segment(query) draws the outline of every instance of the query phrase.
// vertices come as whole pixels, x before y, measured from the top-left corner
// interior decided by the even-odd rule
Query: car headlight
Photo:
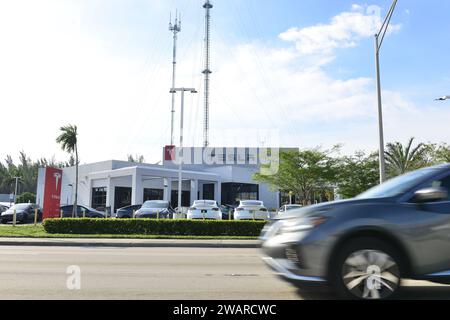
[[[280,230],[281,233],[291,233],[300,232],[304,231],[311,230],[325,223],[329,219],[328,217],[320,216],[314,216],[312,217],[305,218],[299,219],[295,219],[287,220],[283,222],[283,225]]]

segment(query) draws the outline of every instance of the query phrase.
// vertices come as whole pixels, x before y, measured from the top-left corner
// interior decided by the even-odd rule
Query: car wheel
[[[401,282],[402,269],[400,256],[396,250],[388,244],[376,239],[366,238],[358,238],[351,241],[344,245],[337,254],[335,261],[330,271],[330,281],[333,287],[341,297],[349,299],[359,299],[368,300],[387,299],[395,297],[399,290]]]

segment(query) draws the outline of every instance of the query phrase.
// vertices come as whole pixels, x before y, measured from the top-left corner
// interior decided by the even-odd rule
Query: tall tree
[[[442,144],[438,146],[435,152],[435,158],[436,162],[441,163],[450,163],[450,145],[446,144]]]
[[[400,142],[390,143],[387,146],[385,153],[386,160],[387,164],[388,174],[392,177],[400,175],[420,168],[429,165],[428,152],[429,150],[425,144],[421,143],[414,147],[413,145],[415,138],[411,138],[406,145],[402,145]]]
[[[368,155],[361,151],[355,154],[355,155],[342,158],[341,164],[339,172],[338,193],[345,198],[352,198],[375,186],[379,183],[378,153],[372,153]]]
[[[78,176],[79,167],[78,144],[78,134],[76,125],[68,125],[60,128],[61,134],[57,137],[56,142],[60,144],[63,151],[69,152],[71,156],[75,155],[75,188],[74,201],[73,208],[72,217],[75,217],[76,212],[77,208],[78,192],[78,181],[79,177]]]
[[[335,183],[337,182],[338,160],[330,155],[338,149],[336,148],[330,151],[322,151],[319,149],[315,149],[298,151],[280,152],[280,158],[279,169],[274,175],[263,175],[259,173],[254,175],[254,180],[260,182],[269,184],[275,190],[279,190],[285,192],[292,192],[300,198],[305,205],[311,200],[314,194],[325,193],[326,190],[333,189]]]

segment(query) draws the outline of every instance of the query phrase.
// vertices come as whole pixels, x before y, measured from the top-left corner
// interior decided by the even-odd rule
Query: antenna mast
[[[181,14],[179,17],[177,11],[174,23],[172,23],[172,18],[170,15],[169,29],[173,34],[173,64],[172,85],[172,90],[176,85],[176,71],[177,45],[178,33],[181,32]],[[174,135],[175,113],[175,94],[176,93],[172,92],[172,97],[171,120],[171,145],[174,145]]]
[[[205,17],[205,68],[202,73],[204,74],[205,81],[204,90],[204,147],[209,147],[209,102],[210,80],[210,74],[212,73],[210,69],[210,30],[211,18],[210,11],[213,7],[209,0],[206,0],[203,6],[206,12]]]

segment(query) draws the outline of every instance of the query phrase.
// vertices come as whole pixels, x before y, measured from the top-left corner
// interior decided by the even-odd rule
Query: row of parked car
[[[186,215],[186,219],[227,220],[231,219],[236,220],[266,220],[270,219],[270,214],[262,201],[241,201],[237,207],[229,205],[219,205],[217,201],[209,200],[196,200],[188,210]],[[146,201],[143,205],[129,206],[118,210],[116,217],[121,219],[128,218],[152,218],[171,219],[176,217],[176,210],[172,208],[168,201]]]
[[[239,206],[223,205],[219,205],[216,201],[210,200],[198,200],[187,210],[186,219],[227,220],[267,220],[271,218],[271,214],[262,201],[240,201]],[[148,201],[141,205],[133,205],[122,208],[117,211],[116,218],[123,219],[130,218],[149,218],[172,219],[176,217],[177,210],[173,209],[168,201]],[[42,221],[42,210],[38,205],[28,203],[14,205],[10,208],[0,204],[0,223],[5,224],[13,221],[14,212],[16,212],[16,221],[19,223],[26,223],[34,221],[35,210],[38,209],[38,221]],[[78,205],[75,217],[98,218],[107,218],[107,213],[82,205]],[[71,218],[73,213],[73,204],[60,207],[61,215],[65,218]],[[302,206],[298,205],[284,205],[278,212],[280,215]]]

